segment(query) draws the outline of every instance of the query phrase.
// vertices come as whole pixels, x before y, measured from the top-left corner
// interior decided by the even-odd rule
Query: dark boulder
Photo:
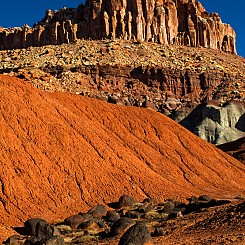
[[[184,216],[182,215],[181,211],[175,211],[177,212],[173,212],[168,215],[168,219],[172,219],[182,217]]]
[[[119,208],[129,206],[131,206],[137,203],[138,201],[132,197],[128,195],[124,195],[120,197],[118,202],[118,206]]]
[[[180,201],[176,200],[174,200],[175,209],[176,208],[185,208],[187,205],[184,203]]]
[[[64,222],[68,225],[73,229],[77,229],[77,228],[81,223],[85,221],[84,217],[83,216],[78,214],[79,215],[74,215],[69,217],[64,220]]]
[[[44,240],[46,240],[50,238],[54,235],[54,230],[55,232],[54,226],[49,224],[46,222],[41,221],[37,223],[36,228],[36,236],[39,241]]]
[[[36,237],[30,237],[32,238],[27,238],[24,243],[24,245],[33,245],[38,244],[39,241],[38,240]]]
[[[25,229],[26,233],[26,235],[35,236],[36,236],[36,227],[39,222],[42,222],[48,224],[48,222],[42,219],[38,218],[32,218],[27,220],[26,220],[24,224]]]
[[[210,196],[206,195],[202,195],[198,197],[199,201],[210,202],[212,199]]]
[[[173,212],[175,207],[174,203],[171,201],[167,201],[165,205],[164,204],[164,208],[160,211],[163,213],[165,213],[169,214]]]
[[[114,222],[111,228],[111,235],[115,236],[116,235],[122,234],[123,233],[130,227],[136,223],[135,221],[126,217],[124,217]]]
[[[149,197],[145,199],[144,198],[143,203],[146,203],[154,205],[153,206],[157,204],[157,201],[153,198],[149,198]]]
[[[115,211],[108,211],[105,218],[107,218],[105,219],[111,222],[114,222],[119,219],[120,219],[120,214],[118,213],[114,210]]]
[[[154,209],[154,206],[153,205],[148,203],[144,203],[144,205],[138,208],[138,211],[141,213],[146,213]]]
[[[119,245],[140,245],[149,244],[151,240],[151,237],[150,232],[145,223],[137,223],[126,231],[121,238],[119,242]]]
[[[153,235],[154,236],[163,236],[167,234],[165,233],[167,233],[165,228],[161,227],[155,227],[155,229]]]
[[[91,220],[93,217],[91,214],[87,213],[80,212],[79,215],[83,217],[85,223],[85,221],[87,221]]]
[[[198,205],[199,204],[199,200],[196,196],[192,196],[192,197],[188,199],[189,203],[188,205]]]
[[[106,215],[107,211],[106,206],[101,204],[98,205],[94,207],[88,211],[88,214],[92,215],[94,218],[101,218],[101,217]]]

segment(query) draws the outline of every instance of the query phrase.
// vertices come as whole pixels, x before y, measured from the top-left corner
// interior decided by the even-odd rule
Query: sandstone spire
[[[78,38],[90,38],[94,39],[109,38],[113,39],[118,38],[157,42],[164,44],[171,44],[186,45],[195,47],[200,46],[222,50],[227,52],[236,53],[235,43],[237,38],[234,31],[230,25],[222,23],[220,16],[216,13],[208,14],[200,2],[193,0],[131,0],[127,1],[109,0],[87,0],[84,6],[83,3],[76,8],[68,9],[64,8],[59,11],[54,11],[48,10],[44,18],[32,28],[25,26],[21,28],[5,29],[0,30],[0,49],[24,48],[30,46],[39,46],[49,44],[54,44],[69,43],[74,41]]]

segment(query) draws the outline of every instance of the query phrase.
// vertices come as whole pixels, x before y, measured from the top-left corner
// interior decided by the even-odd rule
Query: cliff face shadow
[[[239,119],[235,126],[237,129],[243,132],[245,132],[245,112]]]

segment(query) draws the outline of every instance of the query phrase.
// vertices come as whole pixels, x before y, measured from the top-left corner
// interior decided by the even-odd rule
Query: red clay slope
[[[79,211],[84,211],[97,203],[106,203],[115,201],[123,194],[132,195],[140,200],[147,196],[154,197],[160,201],[167,197],[186,197],[192,194],[208,194],[221,197],[227,197],[245,193],[245,165],[195,136],[174,122],[163,115],[147,109],[142,109],[113,105],[100,101],[65,93],[47,93],[38,90],[20,80],[4,76],[0,76],[0,195],[0,223],[6,225],[16,225],[30,217],[41,217],[50,221],[62,217],[66,217]]]

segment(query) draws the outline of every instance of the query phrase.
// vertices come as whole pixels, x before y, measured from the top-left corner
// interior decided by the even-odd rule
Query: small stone
[[[164,236],[166,234],[166,230],[162,227],[155,227],[154,234],[153,232],[154,236]]]
[[[18,235],[14,235],[12,236],[11,236],[6,240],[4,244],[7,245],[19,245],[23,243],[20,243],[20,236]]]
[[[128,211],[126,214],[126,217],[133,219],[140,219],[142,215],[142,214],[136,211],[130,211],[132,210]]]
[[[52,237],[45,241],[44,245],[61,245],[65,244],[64,239],[60,236],[56,236]]]
[[[182,213],[179,211],[175,212],[173,212],[168,215],[168,219],[171,219],[183,217]]]

